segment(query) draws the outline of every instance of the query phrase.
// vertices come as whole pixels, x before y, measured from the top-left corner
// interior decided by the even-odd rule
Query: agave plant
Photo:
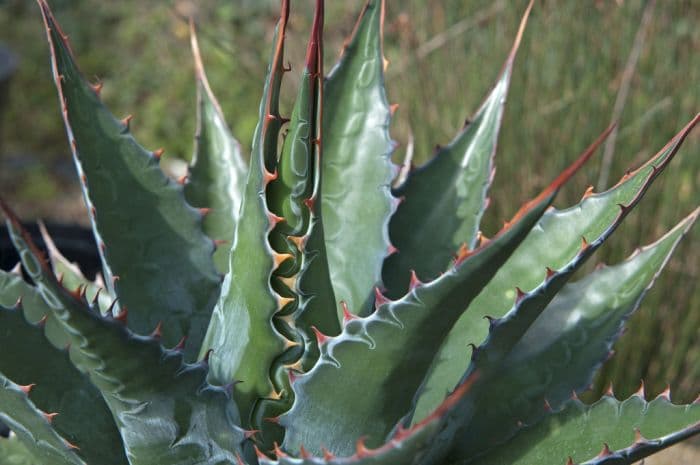
[[[280,116],[279,99],[289,2],[283,0],[248,168],[209,87],[193,33],[199,100],[195,157],[188,175],[176,182],[159,169],[161,150],[147,151],[130,134],[129,119],[117,120],[100,101],[100,87],[82,78],[66,38],[44,0],[40,0],[61,109],[103,265],[104,280],[90,282],[46,239],[48,258],[39,251],[8,206],[0,201],[25,270],[0,274],[0,419],[11,427],[11,437],[0,440],[2,464],[96,465],[187,464],[369,465],[628,464],[700,432],[700,405],[673,405],[668,391],[648,402],[643,391],[623,401],[610,392],[592,405],[578,400],[644,294],[700,213],[697,209],[666,234],[616,266],[600,267],[574,283],[570,278],[619,225],[669,163],[700,117],[696,117],[657,154],[606,192],[587,191],[578,205],[560,211],[550,206],[558,190],[576,173],[612,129],[608,129],[541,193],[527,203],[489,240],[478,230],[494,168],[494,151],[515,55],[532,5],[528,8],[496,84],[470,122],[430,162],[418,169],[395,169],[390,159],[395,144],[387,132],[393,111],[384,94],[382,40],[384,1],[368,0],[335,68],[325,77],[322,56],[323,1],[318,0],[296,103],[289,119]]]

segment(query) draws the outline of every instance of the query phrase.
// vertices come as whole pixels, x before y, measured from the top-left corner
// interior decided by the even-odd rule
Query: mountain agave
[[[199,118],[195,158],[187,177],[176,183],[158,168],[161,151],[149,152],[136,143],[129,130],[129,118],[116,120],[99,100],[100,85],[91,85],[79,73],[67,41],[44,0],[39,0],[51,50],[52,66],[68,136],[103,263],[104,283],[90,282],[47,241],[50,261],[44,259],[7,205],[1,204],[29,281],[18,271],[0,274],[0,418],[14,433],[0,442],[3,464],[277,464],[281,465],[522,464],[629,464],[700,431],[700,405],[673,406],[667,392],[648,402],[643,391],[623,401],[610,393],[590,406],[578,400],[644,294],[700,211],[696,210],[656,242],[617,265],[599,268],[573,284],[569,279],[617,227],[675,155],[698,116],[650,160],[604,193],[587,191],[580,203],[563,211],[549,207],[558,190],[596,150],[610,128],[537,197],[526,203],[491,240],[478,232],[493,171],[493,157],[512,67],[529,8],[496,85],[469,123],[434,159],[418,170],[395,170],[389,159],[394,145],[387,132],[392,113],[384,92],[382,43],[383,0],[369,0],[337,65],[324,79],[322,61],[323,1],[318,1],[297,100],[289,120],[280,116],[278,103],[289,2],[283,1],[248,169],[209,88],[193,34],[199,96]]]

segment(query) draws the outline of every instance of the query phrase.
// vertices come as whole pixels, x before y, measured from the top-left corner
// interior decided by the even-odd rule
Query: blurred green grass
[[[230,123],[245,148],[250,144],[272,28],[276,20],[277,0],[204,0],[142,1],[55,0],[51,2],[70,39],[87,76],[104,82],[103,97],[117,115],[134,114],[133,130],[147,148],[165,147],[167,156],[189,159],[194,129],[194,89],[186,17],[196,18],[210,80],[221,101]],[[536,6],[517,59],[497,156],[497,171],[484,228],[487,235],[569,162],[607,126],[646,3],[639,0],[558,1],[540,0]],[[435,144],[447,144],[492,85],[513,40],[526,1],[452,0],[388,1],[386,25],[387,84],[390,101],[401,104],[393,125],[393,135],[401,144],[396,159],[402,156],[410,132],[415,136],[415,161],[422,162],[432,154]],[[700,9],[689,0],[671,0],[656,3],[621,117],[609,185],[661,148],[700,108]],[[611,378],[619,395],[630,394],[644,378],[651,393],[661,392],[668,381],[674,388],[674,399],[692,401],[698,393],[700,374],[700,228],[696,228],[685,240],[631,322],[613,360],[605,365],[597,391]],[[30,0],[0,0],[0,40],[16,51],[21,59],[3,129],[0,167],[14,154],[33,153],[47,166],[69,159],[48,64],[48,56],[37,6]],[[596,259],[613,263],[632,253],[634,247],[653,241],[700,202],[700,135],[695,130],[676,159]],[[329,69],[363,2],[327,2],[325,66]],[[20,195],[32,205],[52,201],[59,187],[48,181],[43,189],[35,166],[8,178],[0,189],[9,193],[26,184]],[[293,66],[301,61],[313,1],[294,2],[287,56]],[[563,207],[576,203],[588,185],[598,183],[600,156],[560,196],[556,205]],[[290,109],[296,75],[291,72],[285,83],[285,107]],[[429,53],[426,45],[448,39]]]

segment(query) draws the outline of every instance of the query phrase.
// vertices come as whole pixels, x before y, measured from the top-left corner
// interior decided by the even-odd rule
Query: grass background
[[[663,0],[650,7],[643,0],[539,1],[536,5],[516,62],[497,158],[498,168],[483,229],[488,235],[562,169],[610,123],[620,88],[628,88],[607,186],[654,154],[698,111],[700,104],[700,8],[690,0]],[[186,18],[192,16],[200,27],[200,40],[211,83],[236,134],[245,148],[250,146],[270,38],[277,14],[278,0],[202,0],[150,1],[52,0],[51,4],[72,42],[86,76],[104,82],[103,97],[117,115],[133,114],[132,129],[147,148],[165,147],[166,158],[189,159],[192,149],[195,97]],[[393,135],[401,144],[396,155],[402,157],[410,133],[415,137],[415,161],[422,162],[432,154],[435,144],[447,144],[492,85],[513,40],[526,1],[450,0],[388,1],[386,24],[387,85],[390,101],[401,104],[393,125]],[[84,221],[48,64],[48,54],[37,6],[32,0],[0,0],[0,41],[14,50],[21,60],[3,117],[0,141],[0,192],[22,208],[25,218],[40,216],[67,221]],[[595,391],[614,379],[616,394],[629,395],[643,378],[651,395],[672,384],[675,400],[692,401],[700,391],[700,228],[696,228],[683,243],[631,322],[613,360],[605,365]],[[700,203],[700,130],[688,138],[678,157],[597,257],[597,261],[616,262],[630,254],[636,246],[653,241]],[[362,1],[328,1],[326,27],[326,69],[330,67],[353,25]],[[293,2],[287,58],[299,71],[313,1]],[[587,186],[599,182],[601,163],[600,156],[561,193],[556,205],[564,207],[577,202]],[[290,109],[297,74],[290,73],[284,84],[285,108]],[[629,57],[636,43],[640,57],[630,70]]]

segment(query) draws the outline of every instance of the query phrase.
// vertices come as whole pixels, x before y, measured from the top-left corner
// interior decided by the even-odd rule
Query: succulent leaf
[[[48,311],[46,304],[34,287],[25,282],[20,274],[10,273],[0,270],[0,305],[8,308],[14,306],[17,302],[21,300],[24,313],[27,321],[33,324],[37,323],[46,317],[44,324],[46,337],[55,348],[64,348],[69,342],[69,337],[51,314],[47,315]]]
[[[287,288],[282,291],[298,298],[291,311],[284,309],[283,314],[292,314],[295,326],[303,332],[305,344],[315,345],[314,327],[325,333],[335,335],[340,333],[340,321],[329,273],[321,211],[321,180],[320,165],[322,157],[321,121],[322,117],[322,55],[323,1],[318,1],[298,97],[290,121],[279,163],[279,177],[270,183],[267,193],[272,211],[284,219],[271,234],[271,240],[279,253],[290,253],[294,258],[295,266],[280,266],[276,271],[280,286]]]
[[[0,372],[18,385],[31,386],[31,402],[43,412],[59,413],[50,423],[55,432],[77,448],[74,452],[88,463],[97,463],[107,465],[125,465],[127,462],[122,443],[111,413],[97,388],[91,384],[86,375],[78,371],[71,362],[65,349],[54,347],[43,334],[48,330],[50,321],[54,326],[58,324],[50,313],[50,309],[42,300],[40,305],[32,302],[33,312],[43,311],[45,316],[40,323],[30,323],[25,319],[28,312],[27,302],[39,297],[35,289],[28,286],[28,290],[24,295],[21,305],[14,309],[4,306],[0,307],[0,347],[12,349],[13,357],[0,357]],[[4,402],[0,402],[0,408],[8,408]]]
[[[3,457],[4,465],[42,465],[30,451],[18,438],[13,432],[8,438],[0,437],[0,457]]]
[[[50,416],[36,407],[28,397],[26,386],[21,386],[13,382],[0,373],[0,419],[9,426],[26,448],[38,461],[55,465],[84,465],[83,461],[77,456],[70,446],[53,428],[50,423]],[[0,312],[13,311],[0,306]]]
[[[700,432],[700,404],[684,405],[674,405],[663,395],[647,403],[642,397],[633,396],[624,401],[620,401],[610,396],[606,396],[592,405],[586,405],[577,400],[570,401],[561,411],[551,414],[543,422],[527,427],[505,447],[497,447],[479,459],[456,462],[452,465],[564,465],[571,456],[570,464],[591,465],[631,465],[656,452]]]
[[[365,314],[369,310],[373,288],[380,282],[382,262],[389,251],[388,222],[397,201],[391,194],[390,187],[394,172],[389,158],[394,148],[388,132],[391,116],[384,85],[384,59],[382,47],[384,0],[368,0],[343,54],[326,79],[324,87],[322,139],[323,143],[321,200],[328,264],[336,298],[346,302],[351,311]],[[350,238],[361,238],[363,247],[359,249]]]
[[[549,276],[543,284],[529,294],[524,294],[518,304],[501,320],[495,322],[485,343],[475,351],[472,368],[480,371],[486,383],[477,385],[464,399],[475,406],[471,416],[458,428],[450,456],[452,460],[474,457],[491,447],[503,442],[520,429],[522,424],[533,424],[551,409],[557,410],[571,397],[571,393],[585,390],[599,365],[608,357],[612,344],[621,334],[623,321],[634,311],[684,235],[692,227],[700,213],[699,208],[655,243],[643,249],[622,264],[597,270],[578,282],[567,286],[552,300],[553,296],[586,256],[590,256],[605,237],[586,247],[569,265]]]
[[[80,353],[82,357],[71,357],[77,368],[88,373],[90,380],[100,391],[111,411],[122,438],[126,455],[131,465],[151,464],[158,461],[169,463],[185,463],[235,461],[246,438],[245,431],[236,425],[240,423],[237,408],[226,390],[209,385],[206,381],[207,363],[185,364],[182,349],[167,350],[160,345],[159,328],[149,337],[134,335],[120,320],[105,318],[80,295],[71,294],[60,285],[13,213],[1,202],[11,237],[20,254],[25,268],[35,283],[39,292],[56,319],[64,328],[70,339],[70,351]]]
[[[411,270],[427,278],[433,279],[443,272],[453,256],[454,251],[464,244],[471,249],[476,246],[479,223],[488,203],[486,195],[495,171],[493,162],[514,60],[532,7],[532,1],[524,15],[512,49],[506,60],[499,78],[491,92],[471,119],[449,145],[439,149],[435,155],[426,165],[409,173],[406,181],[394,191],[395,195],[403,199],[391,220],[389,230],[391,241],[399,251],[386,258],[383,269],[383,281],[388,296],[394,298],[403,294],[408,287]]]
[[[182,186],[167,178],[160,168],[157,157],[137,144],[125,123],[115,118],[104,105],[93,88],[82,76],[75,63],[68,43],[45,1],[39,0],[50,46],[53,72],[67,132],[100,251],[107,285],[131,311],[130,328],[139,334],[145,334],[162,321],[164,342],[175,345],[183,336],[187,336],[186,354],[189,359],[193,358],[199,349],[220,282],[212,261],[213,244],[201,231],[202,214],[185,202]],[[144,289],[158,289],[158,292],[144,292]]]
[[[103,314],[106,313],[110,306],[114,303],[115,297],[105,288],[104,284],[97,281],[93,282],[87,279],[77,265],[71,262],[65,257],[60,252],[53,241],[43,223],[39,223],[39,228],[48,253],[48,257],[52,267],[55,276],[61,280],[62,285],[68,289],[73,290],[83,287],[87,299],[91,301],[97,299],[98,306]]]
[[[469,391],[472,383],[465,383],[453,393],[433,412],[421,422],[407,429],[400,427],[393,431],[387,441],[378,447],[372,449],[367,447],[364,438],[360,438],[356,443],[352,455],[344,456],[336,456],[328,450],[324,450],[322,455],[313,455],[304,449],[300,451],[298,458],[277,449],[277,460],[271,460],[261,456],[261,465],[429,465],[424,459],[424,454],[429,448],[430,442],[439,432],[443,426],[455,403]]]
[[[275,360],[284,352],[286,344],[284,336],[279,333],[272,323],[273,316],[280,308],[280,296],[271,288],[270,277],[276,266],[274,250],[270,246],[268,235],[280,218],[268,210],[265,192],[267,184],[277,176],[277,143],[283,119],[279,116],[279,91],[284,70],[283,59],[285,33],[290,4],[285,0],[275,34],[271,63],[266,80],[252,150],[250,166],[233,247],[230,256],[230,270],[225,277],[218,303],[215,307],[200,356],[212,351],[209,358],[211,370],[209,375],[212,382],[223,385],[235,382],[234,395],[240,406],[244,426],[250,426],[253,407],[259,399],[276,398],[278,394],[270,377],[270,370]]]
[[[214,255],[214,261],[219,271],[228,272],[229,253],[234,237],[247,174],[247,166],[242,157],[241,148],[229,129],[220,106],[210,87],[204,68],[193,24],[191,24],[191,43],[195,64],[197,83],[197,126],[195,150],[184,190],[187,201],[195,207],[210,209],[203,221],[204,232],[212,239],[221,242]]]
[[[323,445],[337,455],[350,455],[358,438],[365,437],[369,446],[377,446],[402,417],[409,413],[414,396],[442,342],[461,312],[480,291],[525,236],[550,204],[559,189],[594,152],[588,150],[541,194],[523,206],[513,219],[493,240],[479,248],[459,256],[452,268],[435,280],[425,284],[415,281],[407,295],[396,301],[387,301],[378,293],[375,313],[365,318],[353,318],[349,313],[342,333],[335,338],[319,334],[321,357],[312,370],[297,377],[292,385],[295,393],[295,401],[292,409],[281,417],[280,422],[286,429],[284,446],[294,452],[302,446],[319,453]]]
[[[270,448],[274,445],[269,430],[278,429],[275,439],[282,440],[283,432],[279,427],[263,419],[275,417],[291,408],[293,398],[287,372],[290,368],[307,371],[319,358],[314,330],[318,330],[335,335],[340,333],[340,325],[329,274],[321,216],[320,191],[322,76],[322,38],[324,1],[318,0],[298,95],[289,123],[278,165],[278,177],[269,184],[266,193],[270,210],[282,219],[270,233],[269,240],[280,258],[271,280],[273,287],[283,298],[279,311],[273,318],[276,329],[294,344],[278,358],[271,369],[276,391],[280,393],[280,398],[263,401],[257,409],[253,426],[263,431],[266,442],[261,447]]]
[[[444,399],[445,393],[454,388],[469,362],[468,344],[480,345],[488,335],[489,323],[484,317],[500,318],[511,308],[516,295],[516,287],[528,293],[541,283],[546,274],[546,269],[561,269],[579,252],[583,236],[589,243],[593,243],[612,226],[619,216],[619,205],[631,206],[636,204],[656,178],[666,167],[674,157],[684,140],[700,119],[698,115],[646,164],[626,175],[616,186],[605,192],[586,195],[579,204],[565,210],[552,209],[545,213],[538,224],[474,301],[453,328],[436,360],[417,406],[415,419],[419,420]]]

